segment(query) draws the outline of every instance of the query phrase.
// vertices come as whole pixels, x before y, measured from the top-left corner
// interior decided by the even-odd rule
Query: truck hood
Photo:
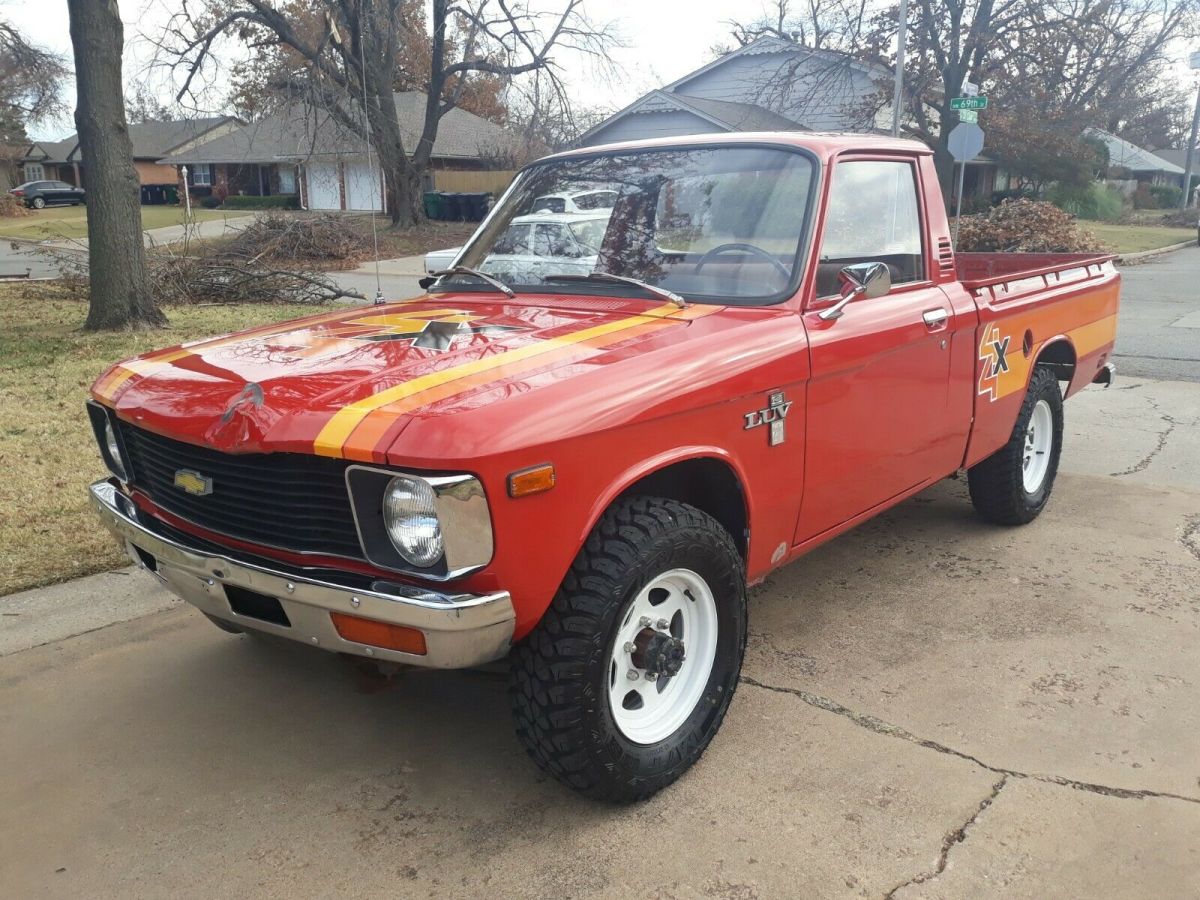
[[[449,400],[461,402],[476,395],[494,397],[496,387],[519,376],[522,380],[632,346],[720,310],[711,306],[676,307],[672,304],[618,298],[537,296],[502,302],[492,294],[459,293],[395,304],[349,309],[170,348],[116,364],[92,386],[93,396],[126,420],[162,434],[228,452],[305,452],[364,461],[380,461],[414,417]]]

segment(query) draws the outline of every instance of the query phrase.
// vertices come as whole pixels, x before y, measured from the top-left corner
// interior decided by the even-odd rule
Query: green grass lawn
[[[90,385],[111,363],[132,355],[190,340],[298,317],[331,308],[294,305],[261,305],[167,308],[170,327],[148,331],[92,333],[81,332],[87,306],[54,284],[0,284],[0,472],[0,510],[0,595],[110,569],[128,562],[88,507],[86,485],[105,474],[84,409]]]
[[[39,240],[86,237],[87,221],[87,206],[53,206],[40,210],[29,210],[31,215],[0,220],[0,237]],[[185,211],[181,206],[142,206],[142,228],[146,230],[183,223]],[[240,216],[247,213],[193,208],[193,216],[198,221]]]
[[[1196,240],[1197,232],[1195,228],[1182,228],[1084,221],[1080,223],[1082,227],[1095,234],[1100,241],[1118,253],[1129,253],[1160,248],[1185,241]]]

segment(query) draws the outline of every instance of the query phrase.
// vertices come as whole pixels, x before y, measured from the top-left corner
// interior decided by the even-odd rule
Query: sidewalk
[[[417,282],[425,274],[423,256],[418,255],[378,261],[378,284],[386,301],[394,301],[411,299],[421,296],[424,292]],[[375,261],[369,261],[352,270],[328,273],[329,277],[344,290],[357,291],[368,303],[374,298],[377,285]],[[357,301],[348,300],[351,304]]]

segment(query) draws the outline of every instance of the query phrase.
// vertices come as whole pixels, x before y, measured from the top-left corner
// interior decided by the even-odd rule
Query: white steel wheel
[[[630,605],[616,632],[611,650],[608,681],[610,709],[617,729],[631,742],[648,746],[674,734],[689,717],[704,694],[712,670],[718,642],[718,613],[712,590],[702,577],[690,569],[677,568],[661,574],[644,587]]]
[[[1039,400],[1034,407],[1026,430],[1024,448],[1022,459],[1022,478],[1025,491],[1032,494],[1040,488],[1048,470],[1054,438],[1054,426],[1052,412],[1048,403],[1044,400]]]

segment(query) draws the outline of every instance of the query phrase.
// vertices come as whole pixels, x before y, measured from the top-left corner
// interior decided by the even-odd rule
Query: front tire
[[[510,695],[518,737],[538,766],[561,782],[588,797],[629,803],[647,798],[676,780],[698,759],[719,728],[738,682],[746,638],[745,566],[730,536],[711,516],[691,506],[662,498],[636,497],[618,502],[605,513],[576,559],[540,624],[512,653]]]
[[[984,519],[998,524],[1013,525],[1025,524],[1037,517],[1048,502],[1056,476],[1062,444],[1063,426],[1063,406],[1062,393],[1053,371],[1045,367],[1036,367],[1008,442],[998,451],[968,471],[968,483],[971,499],[977,511]]]

